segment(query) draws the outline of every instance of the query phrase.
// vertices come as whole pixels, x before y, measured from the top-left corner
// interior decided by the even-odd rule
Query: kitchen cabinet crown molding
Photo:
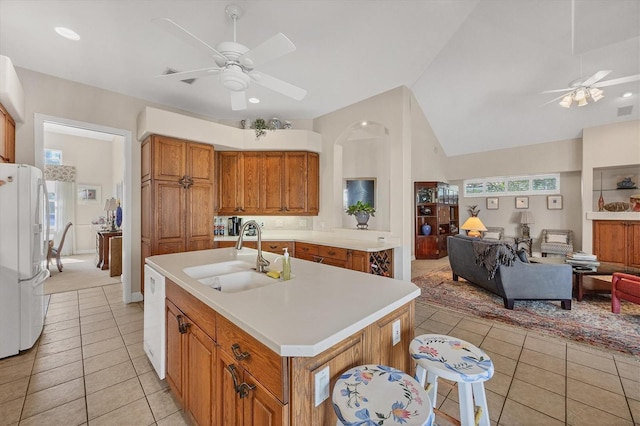
[[[270,151],[284,150],[322,152],[322,137],[319,133],[298,129],[283,129],[267,133],[266,137],[256,140],[254,130],[241,129],[205,120],[151,107],[145,107],[139,114],[137,118],[137,137],[139,141],[143,141],[152,134],[162,135],[206,144],[213,145],[217,151],[234,150]]]

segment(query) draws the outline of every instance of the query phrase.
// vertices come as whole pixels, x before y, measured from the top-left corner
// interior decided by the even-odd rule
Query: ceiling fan
[[[305,97],[307,92],[303,89],[254,69],[257,66],[294,51],[296,47],[284,34],[279,33],[268,39],[251,50],[236,41],[236,22],[242,15],[242,10],[239,6],[231,4],[225,8],[226,14],[233,20],[234,28],[234,34],[233,41],[223,41],[214,48],[197,37],[187,30],[168,18],[157,18],[152,20],[155,24],[194,47],[213,59],[217,66],[187,71],[164,74],[157,77],[178,80],[184,80],[213,75],[218,75],[221,82],[230,92],[232,110],[245,110],[247,106],[246,101],[246,90],[252,82],[297,100],[301,100]]]
[[[555,98],[544,104],[545,105],[549,104],[561,99],[560,106],[569,108],[575,100],[579,106],[587,105],[589,99],[594,102],[596,102],[604,97],[603,91],[599,88],[636,81],[640,80],[640,74],[604,81],[600,81],[613,71],[609,70],[602,70],[585,79],[579,78],[569,83],[569,87],[562,89],[542,91],[541,94],[565,92],[563,94]]]

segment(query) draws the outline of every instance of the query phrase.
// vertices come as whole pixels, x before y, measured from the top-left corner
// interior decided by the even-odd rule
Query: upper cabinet
[[[172,253],[213,248],[214,186],[214,146],[154,135],[143,141],[141,152],[141,214],[142,260],[151,255]]]
[[[1,103],[0,105],[0,162],[7,163],[15,163],[15,122],[11,116]]]
[[[218,176],[218,214],[223,215],[317,215],[319,202],[319,157],[317,153],[308,152],[256,151],[235,152],[217,152]]]

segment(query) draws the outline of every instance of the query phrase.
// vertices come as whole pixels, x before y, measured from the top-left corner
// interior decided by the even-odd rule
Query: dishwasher
[[[165,378],[166,366],[166,333],[165,310],[165,277],[157,272],[149,266],[145,264],[144,271],[144,321],[143,344],[144,350],[152,364],[158,376],[161,380]]]

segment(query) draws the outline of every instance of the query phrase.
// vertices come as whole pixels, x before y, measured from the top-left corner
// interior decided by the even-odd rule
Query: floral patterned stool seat
[[[343,373],[335,383],[332,394],[333,407],[338,418],[338,425],[392,425],[396,424],[432,426],[434,418],[432,406],[425,390],[415,379],[399,370],[384,365],[362,365],[350,369]]]
[[[486,353],[470,343],[450,336],[433,334],[424,334],[414,338],[410,344],[409,350],[412,358],[417,362],[416,378],[422,386],[428,384],[427,391],[433,406],[436,407],[438,377],[457,382],[459,399],[461,425],[466,426],[477,424],[484,426],[490,426],[484,383],[492,377],[494,373],[493,363]],[[473,409],[477,406],[478,410]]]

